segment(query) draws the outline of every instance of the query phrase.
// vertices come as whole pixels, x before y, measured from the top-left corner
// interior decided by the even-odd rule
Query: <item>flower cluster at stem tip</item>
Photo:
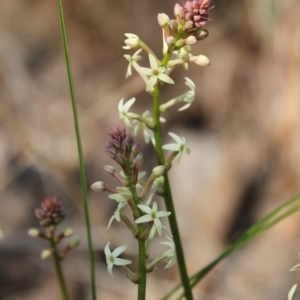
[[[61,203],[57,199],[56,197],[45,197],[41,203],[40,207],[35,209],[35,214],[41,226],[45,230],[40,230],[36,228],[32,228],[28,230],[28,235],[35,238],[39,237],[48,241],[51,247],[43,250],[41,254],[41,259],[46,259],[52,256],[56,253],[55,259],[63,260],[66,256],[72,249],[76,248],[79,243],[79,239],[77,237],[73,237],[73,230],[69,228],[65,229],[64,231],[57,235],[55,233],[57,227],[64,218],[65,216],[63,212]],[[60,243],[64,238],[70,238],[67,245],[59,253],[55,246]]]
[[[160,262],[166,261],[165,269],[171,267],[176,261],[175,246],[171,234],[166,227],[162,225],[161,218],[168,217],[172,212],[158,210],[159,202],[153,200],[154,196],[164,196],[164,173],[169,171],[175,158],[180,162],[184,154],[191,154],[185,137],[180,137],[173,132],[169,132],[170,137],[176,142],[167,144],[161,146],[163,150],[171,151],[164,164],[155,167],[147,179],[145,172],[141,169],[143,165],[143,156],[140,150],[140,145],[134,141],[134,137],[126,130],[132,131],[135,137],[142,130],[146,144],[150,142],[156,147],[157,122],[163,123],[167,120],[161,115],[174,106],[179,105],[178,111],[187,110],[192,104],[196,95],[196,84],[189,78],[185,77],[185,83],[188,88],[185,92],[159,105],[152,113],[148,109],[140,115],[130,110],[137,99],[133,98],[126,101],[123,97],[118,104],[119,118],[124,121],[125,127],[113,125],[109,133],[110,139],[105,151],[122,169],[117,170],[112,166],[105,166],[104,171],[118,182],[116,187],[108,185],[102,181],[95,182],[91,187],[95,192],[109,192],[108,198],[114,201],[118,206],[108,222],[108,229],[112,226],[113,222],[123,222],[131,232],[133,237],[138,240],[139,246],[144,243],[147,261],[149,259],[153,240],[157,237],[162,237],[165,232],[167,240],[160,243],[171,248],[147,263],[146,272],[152,272]],[[192,46],[208,37],[208,32],[204,27],[209,19],[208,13],[211,8],[210,4],[211,0],[195,0],[174,5],[174,18],[170,19],[165,13],[158,14],[158,23],[162,30],[162,37],[163,43],[162,50],[163,58],[161,59],[151,50],[149,46],[136,35],[132,33],[126,33],[124,50],[135,50],[134,55],[124,54],[125,59],[129,62],[125,77],[131,76],[135,70],[145,83],[145,89],[153,98],[164,84],[176,84],[171,77],[172,72],[176,67],[183,66],[186,70],[191,62],[201,66],[208,66],[210,62],[204,54],[192,55]],[[109,242],[104,249],[106,257],[107,267],[109,275],[113,276],[112,270],[114,265],[119,266],[126,274],[129,279],[135,283],[139,282],[139,274],[132,271],[128,266],[132,261],[118,257],[127,249],[126,245],[120,246],[111,251]],[[140,66],[143,51],[148,56],[149,66]]]

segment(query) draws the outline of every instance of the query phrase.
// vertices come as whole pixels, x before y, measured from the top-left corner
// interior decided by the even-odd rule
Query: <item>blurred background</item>
[[[204,68],[190,64],[189,72],[179,68],[171,74],[177,86],[164,86],[163,102],[187,90],[183,77],[187,76],[195,82],[197,95],[191,109],[180,112],[175,107],[166,114],[167,123],[163,127],[166,143],[171,141],[166,132],[172,131],[187,138],[191,156],[184,156],[179,165],[174,164],[170,174],[180,230],[182,235],[189,274],[193,274],[220,254],[231,241],[251,225],[276,207],[300,192],[300,2],[296,0],[233,0],[227,1],[213,0],[215,7],[210,13],[211,20],[206,27],[211,35],[193,48],[193,54],[204,54],[210,58],[211,66]],[[36,0],[0,0],[0,225],[4,235],[0,243],[0,299],[11,300],[59,299],[59,292],[51,260],[41,261],[40,252],[48,246],[44,240],[28,238],[27,229],[39,225],[33,213],[44,197],[56,195],[63,204],[67,216],[60,228],[72,227],[82,244],[62,263],[72,300],[90,300],[88,257],[79,177],[77,153],[56,1]],[[63,0],[79,112],[88,186],[99,179],[111,183],[102,166],[113,163],[103,150],[108,140],[107,132],[113,123],[119,124],[117,105],[121,97],[127,100],[134,96],[138,98],[131,111],[141,113],[152,104],[142,81],[136,74],[125,80],[127,61],[123,58],[124,33],[135,33],[157,53],[161,53],[162,45],[161,30],[157,23],[157,14],[163,12],[172,18],[175,1],[143,0]],[[290,268],[299,262],[298,255],[300,244],[299,214],[295,214],[232,255],[215,268],[194,290],[195,299],[208,300],[285,300],[290,287],[300,281],[299,274],[289,272]],[[116,267],[114,280],[107,274],[103,248],[109,240],[112,248],[127,243],[126,259],[136,260],[136,244],[121,224],[116,221],[108,232],[105,228],[116,206],[105,194],[96,194],[89,189],[89,196],[96,258],[97,284],[99,299],[136,299],[136,289]],[[177,267],[164,271],[163,266],[148,276],[148,300],[157,300],[179,282]],[[155,165],[155,157],[151,146],[143,144],[144,168],[149,172]],[[148,62],[145,58],[142,63],[145,67]],[[140,135],[136,140],[144,142]]]

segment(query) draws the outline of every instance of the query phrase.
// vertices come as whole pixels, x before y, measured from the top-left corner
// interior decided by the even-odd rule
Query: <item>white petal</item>
[[[107,266],[107,268],[109,275],[113,278],[112,270],[113,266],[112,262],[111,264],[110,262]]]
[[[171,212],[170,212],[161,211],[157,212],[157,218],[169,216],[171,213]]]
[[[126,102],[123,109],[127,112],[133,104],[135,101],[136,99],[134,98],[136,97],[132,98]]]
[[[119,112],[123,110],[123,103],[124,99],[122,98],[119,102],[118,106],[118,110]]]
[[[195,91],[195,85],[193,81],[187,77],[185,77],[186,82],[185,83],[187,86],[191,88],[191,90]]]
[[[168,75],[164,74],[159,74],[158,77],[160,80],[170,84],[174,84],[174,82]]]
[[[139,72],[144,74],[147,75],[151,76],[153,73],[152,69],[148,68],[140,67],[135,68],[138,70],[136,71],[140,71]]]
[[[113,256],[116,257],[117,257],[123,252],[127,249],[127,246],[125,245],[123,245],[115,249],[112,253]]]
[[[157,79],[157,76],[151,76],[147,83],[146,90],[147,91],[148,91],[152,90],[157,81],[158,77]]]
[[[154,222],[158,232],[159,236],[162,236],[162,226],[161,221],[157,218],[153,220],[155,221]]]
[[[108,242],[104,249],[105,255],[107,256],[111,255],[111,250],[110,252],[109,246],[110,242]]]
[[[178,144],[182,144],[183,142],[183,140],[177,135],[174,133],[170,132],[168,133]]]
[[[153,221],[153,219],[150,215],[146,214],[148,215],[145,215],[141,217],[136,220],[135,219],[135,223],[143,223]]]
[[[152,70],[156,70],[158,68],[158,64],[154,56],[150,53],[149,56],[150,65]]]
[[[163,148],[164,150],[175,151],[180,151],[180,146],[178,144],[172,143],[173,144],[169,144],[163,145],[162,149]]]
[[[109,229],[112,223],[115,218],[115,215],[113,215],[110,219],[108,224],[107,229]]]
[[[115,261],[115,263],[113,264],[118,265],[127,265],[132,263],[132,261],[124,259],[116,258]]]
[[[290,271],[293,271],[300,270],[300,264],[298,264],[294,266]]]
[[[293,286],[289,292],[288,295],[288,300],[294,300],[292,298],[297,287],[297,284],[293,285]]]
[[[148,214],[151,214],[153,210],[149,207],[148,206],[139,204],[138,206],[137,204],[138,208],[139,208],[143,211]]]

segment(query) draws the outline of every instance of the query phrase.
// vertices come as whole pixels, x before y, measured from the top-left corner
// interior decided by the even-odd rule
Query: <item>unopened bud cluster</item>
[[[208,35],[208,31],[203,28],[206,24],[209,19],[208,14],[209,10],[214,7],[209,7],[211,0],[195,0],[193,1],[187,1],[182,5],[177,3],[174,7],[174,11],[175,19],[171,19],[166,15],[162,13],[158,15],[158,24],[162,27],[165,41],[168,46],[172,46],[172,51],[177,50],[186,45],[195,45],[199,41],[205,39]]]
[[[50,245],[50,249],[44,249],[41,254],[41,258],[44,259],[51,257],[57,251],[58,259],[63,260],[72,248],[73,250],[79,244],[79,240],[77,237],[73,237],[73,230],[69,228],[65,229],[64,231],[57,235],[55,233],[56,228],[63,219],[65,215],[63,213],[61,204],[56,197],[46,197],[42,202],[40,207],[35,210],[35,214],[40,224],[45,230],[40,230],[36,228],[32,228],[28,230],[28,235],[32,237],[39,237],[49,241]],[[56,245],[66,238],[70,238],[67,244],[59,254],[56,249]]]

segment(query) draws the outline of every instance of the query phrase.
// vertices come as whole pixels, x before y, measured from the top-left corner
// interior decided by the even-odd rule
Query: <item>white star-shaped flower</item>
[[[143,122],[139,120],[135,120],[133,121],[134,127],[134,135],[136,136],[139,130],[141,129],[143,133],[145,142],[148,143],[151,141],[154,145],[155,143],[154,138],[154,134],[152,130]],[[148,123],[151,124],[153,124],[153,119],[149,111],[148,110],[143,113],[142,118],[143,119]],[[160,122],[163,123],[166,121],[165,118],[161,117],[160,118]]]
[[[127,246],[125,245],[121,246],[117,248],[112,252],[110,251],[109,244],[111,243],[108,243],[105,247],[104,251],[106,256],[107,270],[111,277],[113,277],[112,270],[113,266],[115,265],[119,266],[131,264],[132,262],[132,261],[124,259],[117,258],[120,254],[126,250]]]
[[[112,217],[110,218],[107,229],[109,229],[113,221],[114,220],[118,221],[119,223],[121,219],[120,218],[120,212],[123,207],[127,205],[127,202],[120,202],[117,209],[114,213]]]
[[[195,86],[194,82],[190,79],[186,77],[185,78],[185,83],[190,89],[191,90],[185,93],[183,98],[182,101],[187,103],[184,106],[179,109],[179,111],[185,110],[185,109],[189,108],[194,100],[195,96]]]
[[[163,149],[173,151],[179,152],[179,156],[178,163],[180,162],[181,158],[184,153],[190,154],[190,150],[187,146],[187,143],[184,137],[181,138],[177,135],[171,132],[169,132],[169,135],[177,142],[175,143],[167,144],[162,147]]]
[[[127,127],[132,128],[131,124],[129,119],[132,118],[138,117],[138,115],[137,114],[128,112],[130,108],[133,104],[135,102],[135,98],[132,98],[129,100],[124,104],[124,99],[122,98],[119,103],[118,105],[119,117],[120,119],[124,119],[124,122]]]
[[[143,216],[134,221],[137,223],[142,223],[149,222],[153,221],[155,226],[157,229],[159,236],[163,235],[162,234],[162,224],[159,218],[168,216],[172,213],[171,212],[159,211],[157,211],[157,204],[158,203],[154,202],[152,208],[152,209],[149,207],[145,205],[140,205],[142,204],[137,205],[142,211],[146,213],[147,214]]]
[[[149,91],[153,89],[153,88],[156,84],[158,80],[171,84],[174,84],[174,82],[169,76],[165,74],[166,68],[164,67],[159,67],[157,61],[151,52],[149,55],[150,66],[151,68],[136,67],[139,72],[144,74],[150,76],[150,77],[147,83],[146,90],[147,91]]]
[[[132,198],[132,195],[130,191],[127,187],[117,187],[117,192],[119,193],[111,194],[107,197],[111,199],[112,199],[119,203],[123,203],[123,202],[127,203],[128,200]]]
[[[133,56],[127,54],[123,56],[128,60],[129,64],[127,68],[126,77],[127,78],[132,75],[132,67],[134,68],[138,67],[137,60],[138,62],[141,58],[141,56],[137,55],[143,50],[141,49],[140,49],[134,53]]]
[[[162,242],[159,244],[163,244],[168,246],[172,249],[170,249],[163,253],[166,258],[169,258],[168,264],[165,267],[165,269],[172,267],[175,263],[176,262],[176,258],[175,245],[173,239],[167,236],[167,239],[168,237],[169,241]]]

